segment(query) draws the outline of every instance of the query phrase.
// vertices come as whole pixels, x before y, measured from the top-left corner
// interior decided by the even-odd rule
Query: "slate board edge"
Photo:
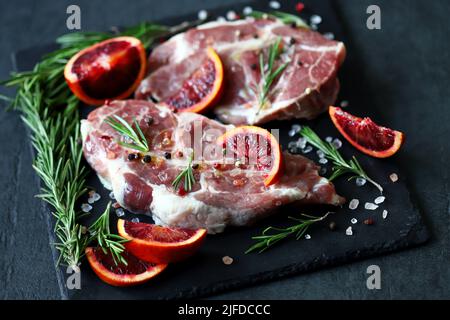
[[[282,268],[276,269],[246,277],[238,278],[217,282],[207,286],[195,287],[191,289],[179,291],[174,296],[165,298],[168,300],[200,298],[228,291],[251,286],[266,281],[272,281],[288,277],[294,275],[307,273],[313,271],[318,271],[329,267],[342,265],[366,259],[397,252],[407,248],[413,248],[427,243],[430,238],[430,234],[424,222],[422,210],[413,196],[410,185],[407,180],[405,182],[409,197],[413,206],[420,214],[409,218],[416,218],[413,225],[407,231],[407,235],[393,242],[376,245],[369,249],[363,250],[350,251],[341,256],[327,256],[323,255],[317,258],[313,262],[301,263],[295,263]],[[72,299],[83,299],[78,297],[70,297],[66,284],[65,266],[56,267],[56,262],[58,261],[59,253],[57,249],[53,245],[57,240],[53,231],[54,225],[53,217],[49,206],[42,200],[41,207],[46,213],[46,222],[48,226],[49,241],[61,297],[63,300]],[[17,65],[16,56],[23,51],[33,50],[33,48],[28,48],[12,54],[12,63],[14,70],[18,70]],[[41,184],[39,177],[35,175],[38,185],[40,188]],[[30,142],[30,148],[33,156],[36,154]],[[26,127],[27,137],[31,134],[30,130]],[[214,11],[224,10],[228,7],[214,9]],[[334,11],[338,12],[335,6],[333,6]],[[37,48],[49,47],[44,45]],[[167,19],[172,20],[177,18]]]

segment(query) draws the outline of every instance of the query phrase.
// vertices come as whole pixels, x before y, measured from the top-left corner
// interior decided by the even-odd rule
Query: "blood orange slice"
[[[404,140],[404,134],[401,132],[377,125],[369,118],[358,118],[336,107],[329,107],[329,114],[334,124],[341,134],[355,147],[362,152],[376,158],[387,158],[395,154],[400,148]]]
[[[131,286],[140,284],[145,282],[156,276],[166,268],[168,264],[158,264],[145,262],[140,260],[125,250],[122,254],[127,262],[127,266],[121,263],[115,264],[110,254],[105,254],[101,248],[88,247],[85,251],[90,266],[100,279],[106,283],[115,286]]]
[[[259,171],[264,171],[266,175],[264,182],[265,186],[269,186],[277,182],[281,174],[282,164],[282,155],[280,145],[274,136],[269,132],[262,128],[254,126],[241,126],[228,131],[218,139],[218,143],[223,147],[227,157],[231,156],[242,165],[249,166]]]
[[[202,229],[194,230],[168,227],[164,227],[152,224],[140,223],[136,223],[125,220],[119,219],[117,224],[119,234],[130,241],[124,243],[128,251],[142,260],[157,263],[162,263],[177,262],[185,259],[193,255],[201,246],[206,236],[206,230]]]
[[[107,100],[124,99],[131,95],[144,77],[146,69],[146,55],[144,47],[139,39],[132,37],[118,37],[98,43],[79,52],[71,58],[65,67],[64,73],[66,81],[72,91],[79,99],[88,104],[95,105],[101,105]]]
[[[223,89],[223,66],[220,58],[213,48],[209,47],[207,50],[207,56],[202,64],[189,78],[185,80],[179,92],[164,101],[168,106],[178,111],[185,112],[193,112],[198,113],[202,112],[209,107],[215,104],[219,99]]]

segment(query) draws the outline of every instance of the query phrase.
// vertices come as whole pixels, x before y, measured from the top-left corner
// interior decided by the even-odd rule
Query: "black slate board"
[[[308,231],[312,235],[312,239],[298,242],[289,240],[261,255],[253,254],[247,255],[243,253],[252,243],[251,236],[259,233],[265,226],[272,225],[282,226],[287,223],[287,216],[297,214],[287,207],[277,215],[250,228],[230,229],[221,235],[209,236],[204,246],[195,258],[170,267],[158,277],[147,284],[137,287],[124,289],[111,287],[100,281],[85,263],[82,267],[82,290],[68,290],[65,285],[66,268],[57,269],[63,299],[163,299],[199,297],[303,272],[309,272],[322,268],[391,252],[425,243],[430,238],[417,207],[408,190],[407,184],[394,160],[375,160],[357,153],[354,149],[345,144],[341,152],[347,157],[357,154],[363,167],[367,169],[368,173],[383,185],[387,201],[376,211],[363,210],[363,204],[367,201],[372,202],[379,194],[376,189],[368,185],[360,188],[342,178],[335,184],[339,193],[349,199],[358,198],[361,203],[358,211],[351,211],[346,207],[338,209],[336,214],[330,220],[336,221],[339,229],[333,233],[327,230],[326,224],[315,226]],[[340,75],[342,86],[340,98],[351,101],[350,112],[372,116],[382,123],[382,115],[372,114],[370,92],[374,92],[377,88],[367,88],[357,75],[365,64],[357,59],[357,48],[352,47],[351,39],[346,38],[342,28],[343,22],[339,20],[339,8],[335,7],[333,0],[326,1],[305,1],[307,8],[302,15],[307,18],[314,13],[321,15],[324,21],[319,28],[321,32],[333,32],[337,39],[345,42],[348,50],[348,56]],[[41,55],[53,49],[50,45],[18,52],[15,56],[16,70],[29,70]],[[326,115],[307,123],[322,136],[339,136]],[[104,190],[92,171],[87,182],[103,196],[94,206],[93,216],[98,215],[109,199],[109,191]],[[304,121],[271,123],[266,127],[280,129],[282,145],[286,146],[291,139],[287,134],[293,123],[305,124]],[[241,12],[244,5],[209,12],[214,16],[223,15],[230,9]],[[358,219],[358,224],[353,226],[354,236],[345,236],[345,229],[351,225],[350,220],[354,217]],[[319,215],[326,212],[327,208],[305,208],[305,212]],[[196,13],[191,16],[164,22],[168,24],[172,24],[195,19]],[[226,255],[233,257],[235,262],[230,266],[224,266],[221,258]],[[400,181],[394,185],[389,179],[389,175],[394,172],[400,175]],[[373,218],[376,224],[370,228],[361,223],[369,217]],[[50,242],[54,242],[54,236],[51,230],[53,223],[48,214]],[[283,1],[283,9],[295,7],[295,1]],[[380,213],[385,209],[389,211],[388,219],[383,220]],[[306,155],[317,162],[317,155],[313,152]],[[250,4],[254,8],[269,10],[259,4]],[[365,106],[363,111],[355,106]],[[52,246],[54,257],[58,254]],[[49,211],[48,206],[43,206],[43,210]],[[147,217],[140,217],[143,222]]]

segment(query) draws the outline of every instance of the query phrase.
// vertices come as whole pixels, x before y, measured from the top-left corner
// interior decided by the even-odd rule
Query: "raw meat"
[[[86,120],[82,120],[83,149],[85,157],[107,188],[112,189],[117,200],[123,207],[134,213],[152,214],[155,222],[159,224],[189,228],[207,228],[210,233],[222,232],[227,225],[244,226],[275,212],[278,207],[288,204],[320,204],[341,205],[344,199],[337,195],[333,185],[318,175],[318,167],[311,161],[301,156],[284,154],[285,172],[277,184],[265,188],[263,173],[250,169],[246,166],[238,167],[223,163],[219,169],[214,164],[223,159],[219,155],[216,141],[218,136],[233,126],[226,126],[201,115],[190,113],[175,114],[165,107],[141,100],[113,101],[91,112]],[[151,163],[144,163],[141,159],[128,161],[128,154],[137,152],[123,147],[116,142],[124,139],[103,120],[112,115],[119,115],[130,124],[135,117],[147,138],[152,159]],[[172,181],[187,165],[193,149],[198,168],[194,170],[196,181],[191,192],[180,192],[172,187]]]
[[[294,28],[275,20],[261,20],[248,19],[231,22],[210,22],[173,37],[155,49],[149,57],[149,76],[141,84],[136,93],[138,99],[151,99],[163,102],[177,92],[184,81],[198,68],[205,57],[205,47],[212,46],[220,56],[224,66],[225,88],[224,94],[214,111],[221,121],[234,124],[260,124],[275,120],[300,118],[313,119],[334,103],[339,90],[338,70],[345,58],[346,51],[343,43],[326,39],[320,33],[304,28]],[[288,63],[286,69],[272,84],[269,96],[269,103],[261,111],[258,95],[262,81],[259,65],[259,56],[261,52],[266,56],[268,49],[278,38],[282,38],[283,52],[276,63],[275,68],[283,63]]]

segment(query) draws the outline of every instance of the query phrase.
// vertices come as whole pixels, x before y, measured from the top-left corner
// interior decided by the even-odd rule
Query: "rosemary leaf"
[[[285,228],[268,227],[263,231],[261,235],[252,237],[253,240],[256,240],[256,243],[252,246],[245,252],[246,254],[258,251],[258,253],[262,253],[272,247],[279,242],[287,238],[292,235],[295,235],[296,240],[300,240],[306,232],[311,225],[324,220],[332,213],[328,213],[323,216],[318,218],[303,214],[302,216],[308,219],[302,219],[294,218],[290,217],[290,219],[297,222],[295,225]]]
[[[148,152],[149,150],[148,144],[146,139],[136,119],[133,119],[133,123],[136,129],[136,132],[130,124],[128,124],[122,117],[115,115],[111,117],[109,117],[104,121],[108,124],[115,130],[123,136],[127,138],[133,142],[131,143],[124,142],[120,141],[117,141],[118,144],[122,146],[144,152]]]
[[[111,202],[109,202],[106,209],[100,217],[90,226],[89,231],[90,237],[88,243],[96,241],[99,247],[101,247],[105,254],[111,254],[112,258],[116,265],[121,264],[128,265],[122,254],[125,249],[123,243],[127,242],[128,240],[118,235],[111,233],[109,219],[111,206]]]
[[[181,183],[181,180],[184,180],[184,187],[185,191],[190,191],[195,183],[196,182],[195,177],[193,172],[192,163],[194,155],[192,153],[189,159],[188,165],[187,165],[185,169],[181,171],[177,177],[173,180],[172,185],[176,191],[176,189],[178,189]]]
[[[352,175],[349,180],[359,177],[364,179],[373,185],[383,194],[383,189],[380,184],[376,182],[368,176],[356,158],[354,157],[348,161],[346,161],[335,147],[331,143],[323,141],[310,127],[304,126],[300,132],[301,136],[305,138],[307,142],[323,152],[327,158],[333,162],[333,172],[329,179],[331,181],[332,181],[343,175],[348,174]]]

